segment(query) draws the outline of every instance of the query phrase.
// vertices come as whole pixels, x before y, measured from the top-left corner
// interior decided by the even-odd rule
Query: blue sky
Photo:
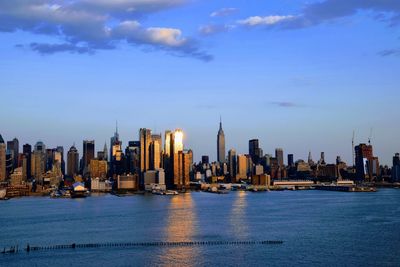
[[[0,1],[0,89],[1,93],[0,118],[0,132],[7,141],[17,136],[21,143],[33,143],[42,139],[48,147],[63,145],[67,151],[74,141],[80,151],[82,139],[96,139],[96,148],[100,150],[113,133],[117,119],[124,145],[130,140],[137,140],[139,127],[147,127],[158,133],[168,129],[182,128],[186,132],[185,146],[193,149],[197,161],[204,153],[216,160],[216,138],[220,114],[223,119],[227,148],[234,148],[240,153],[247,153],[248,139],[259,138],[265,153],[273,153],[276,147],[282,147],[285,153],[294,153],[296,158],[306,158],[311,149],[315,160],[323,150],[330,162],[338,155],[350,163],[352,130],[356,130],[356,142],[367,142],[371,126],[373,130],[372,140],[376,154],[384,164],[389,164],[394,153],[400,151],[400,127],[398,123],[398,106],[400,77],[400,2],[396,0],[340,0],[302,1],[284,0],[256,1],[144,0],[94,1],[28,0]]]

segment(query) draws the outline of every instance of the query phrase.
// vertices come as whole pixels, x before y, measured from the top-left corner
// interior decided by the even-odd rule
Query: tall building
[[[61,167],[61,171],[64,176],[65,172],[65,163],[64,150],[63,146],[57,146],[56,151],[56,152],[60,153],[61,157],[61,162],[60,160]]]
[[[288,166],[290,167],[294,167],[294,155],[292,154],[288,154]]]
[[[116,124],[116,130],[113,137],[111,137],[110,142],[110,175],[115,177],[124,173],[125,169],[124,162],[124,155],[122,149],[122,142],[119,138],[118,130],[118,126]]]
[[[237,173],[237,157],[236,152],[234,149],[230,149],[228,152],[228,167],[229,175],[231,178],[232,183],[234,181],[235,181]]]
[[[190,186],[190,176],[191,168],[193,161],[193,154],[191,150],[185,151],[181,150],[174,154],[174,188],[179,189],[188,189]]]
[[[31,161],[32,149],[31,145],[27,144],[26,144],[24,145],[23,146],[23,153],[26,159],[26,177],[29,181],[31,178]]]
[[[72,145],[67,154],[67,174],[69,177],[73,177],[79,173],[79,155],[78,151],[74,145]]]
[[[150,169],[150,154],[151,136],[151,130],[145,128],[141,128],[139,132],[140,144],[140,170],[142,174],[148,170]]]
[[[321,152],[321,156],[319,162],[318,161],[319,165],[326,165],[325,158],[325,153],[323,152]]]
[[[171,188],[175,188],[180,189],[186,187],[185,179],[184,174],[184,159],[188,160],[189,156],[185,156],[183,142],[183,130],[177,129],[172,133],[171,144],[171,157],[170,161],[171,163],[172,171],[167,178],[167,186]]]
[[[284,156],[283,149],[281,148],[276,148],[275,151],[275,156],[278,162],[278,165],[281,167],[285,166],[284,165]]]
[[[237,172],[236,181],[237,181],[241,179],[247,179],[248,161],[247,156],[245,155],[238,155],[237,158]]]
[[[108,154],[107,147],[107,143],[105,142],[103,150],[103,158],[102,159],[106,161],[108,161]]]
[[[152,141],[150,147],[150,169],[152,170],[156,170],[161,168],[162,166],[162,161],[161,163],[162,155],[162,138],[161,134],[159,135],[152,135],[151,137]]]
[[[19,147],[19,142],[17,138],[15,138],[11,141],[8,141],[7,144],[7,150],[11,152],[12,157],[12,161],[13,169],[15,169],[19,167],[18,165]]]
[[[220,120],[220,125],[217,137],[217,161],[220,163],[224,163],[225,161],[225,137],[224,132],[222,128],[222,120]]]
[[[253,163],[255,164],[259,164],[260,160],[262,156],[262,151],[260,148],[259,144],[259,140],[257,139],[251,139],[253,140],[249,140],[249,154],[251,158]]]
[[[209,158],[209,156],[205,155],[203,155],[202,158],[201,162],[203,163],[201,164],[209,164],[210,163]]]
[[[400,154],[398,153],[397,152],[393,158],[393,162],[392,173],[392,182],[400,182]]]
[[[373,156],[373,149],[371,145],[361,144],[355,147],[355,156],[357,180],[364,180],[366,179],[371,181],[373,177],[372,178]]]
[[[116,125],[116,127],[114,135],[110,139],[110,161],[112,161],[115,156],[117,150],[122,150],[122,144],[119,139],[118,126],[117,122]],[[106,150],[106,146],[105,144],[105,148]]]
[[[126,158],[127,164],[127,173],[135,174],[139,174],[140,170],[140,142],[138,141],[128,141],[128,146],[125,151]]]
[[[104,179],[107,177],[108,167],[107,161],[104,160],[92,159],[90,163],[90,177],[93,178],[100,178]]]
[[[35,180],[39,182],[39,183],[43,183],[43,177],[46,171],[46,147],[44,143],[40,141],[39,141],[34,145],[34,150],[31,157],[31,174]]]
[[[164,150],[164,154],[168,156],[168,158],[171,154],[171,146],[172,132],[168,130],[166,131],[165,132],[165,137]]]
[[[5,181],[7,177],[6,176],[6,146],[3,138],[0,133],[0,182],[1,182]]]
[[[82,162],[81,171],[83,175],[85,171],[89,171],[88,167],[89,165],[91,160],[95,158],[95,141],[93,140],[84,140],[83,143],[83,151]]]

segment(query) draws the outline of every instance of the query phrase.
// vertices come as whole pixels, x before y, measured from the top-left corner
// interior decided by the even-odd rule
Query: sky
[[[285,153],[293,153],[296,159],[306,159],[310,150],[314,160],[318,160],[320,152],[324,151],[328,161],[333,162],[338,155],[351,164],[352,151],[351,142],[354,130],[356,143],[367,143],[370,134],[375,153],[383,164],[390,164],[394,153],[400,152],[400,129],[398,107],[400,96],[400,0],[267,0],[70,0],[0,0],[0,134],[7,140],[17,137],[21,144],[42,141],[49,147],[64,146],[66,152],[74,142],[81,153],[83,139],[96,139],[96,150],[101,150],[105,142],[109,143],[118,119],[119,131],[124,146],[131,140],[138,140],[139,128],[151,128],[155,134],[170,129],[182,128],[185,133],[184,146],[193,150],[197,162],[205,154],[216,160],[216,143],[220,115],[222,118],[227,150],[233,147],[239,153],[248,153],[248,139],[258,138],[265,153],[274,154],[275,148],[282,147]]]

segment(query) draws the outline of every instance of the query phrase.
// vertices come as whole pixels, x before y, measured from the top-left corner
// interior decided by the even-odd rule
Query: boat
[[[167,190],[165,193],[165,195],[178,195],[178,192],[176,191],[171,190]]]
[[[0,200],[6,200],[7,198],[6,199],[7,191],[4,187],[4,189],[0,189]]]

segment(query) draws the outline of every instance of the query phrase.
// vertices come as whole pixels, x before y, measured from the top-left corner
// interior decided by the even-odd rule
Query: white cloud
[[[61,52],[86,53],[92,53],[99,49],[114,49],[117,42],[125,40],[132,45],[143,45],[166,50],[180,56],[190,56],[204,60],[210,60],[212,57],[200,49],[196,42],[184,36],[180,29],[164,27],[143,27],[135,18],[141,18],[143,15],[185,3],[187,0],[83,0],[79,1],[61,0],[13,0],[0,2],[0,31],[10,32],[18,30],[56,36],[62,39],[64,43],[48,44],[42,44],[32,43],[29,47],[33,50],[43,54]]]
[[[215,11],[210,14],[210,17],[217,17],[228,16],[238,11],[238,9],[236,8],[222,8],[222,9]]]
[[[276,16],[267,16],[263,17],[259,16],[254,16],[247,18],[243,20],[239,20],[238,23],[242,25],[249,26],[269,25],[272,25],[280,23],[284,21],[287,21],[292,19],[296,17],[291,15],[284,16],[280,16],[274,15]]]
[[[207,36],[219,33],[226,32],[234,28],[234,26],[230,25],[222,25],[208,24],[210,25],[206,25],[199,27],[199,33],[202,35]]]

